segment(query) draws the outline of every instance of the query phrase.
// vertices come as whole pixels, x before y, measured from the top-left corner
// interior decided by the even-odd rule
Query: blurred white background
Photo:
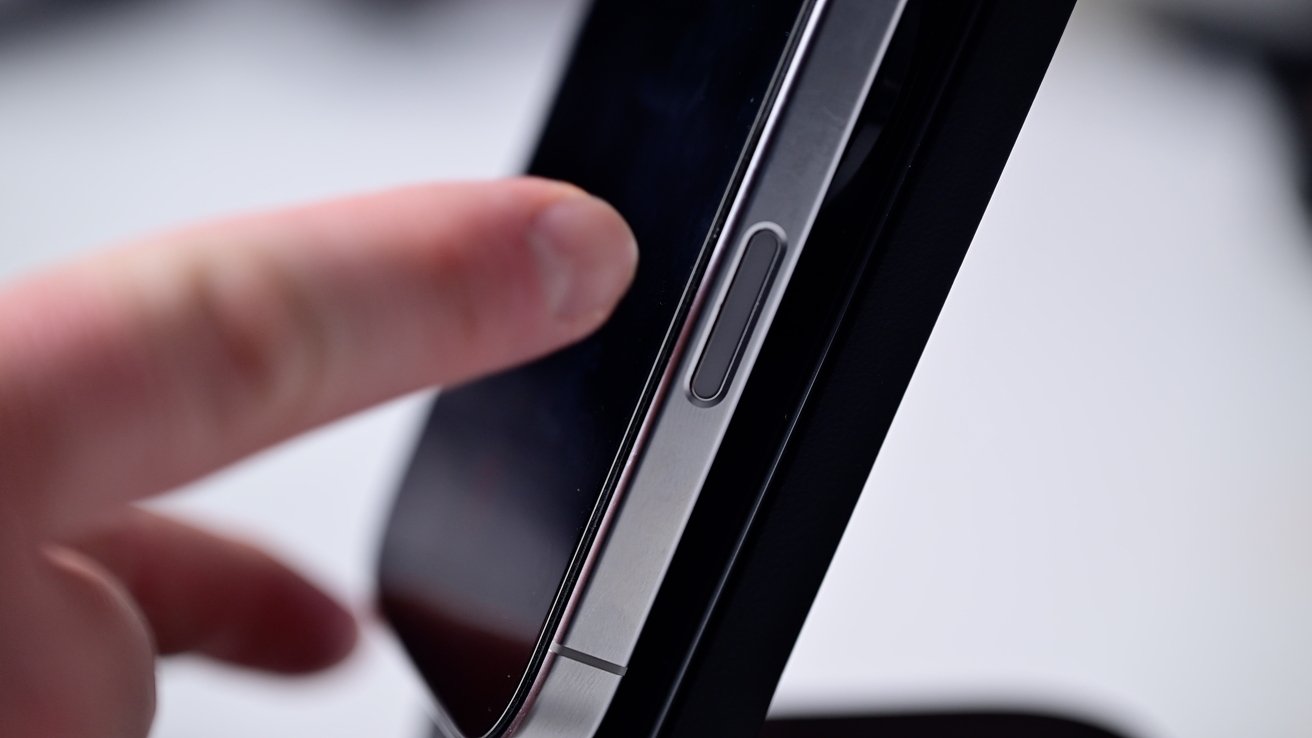
[[[1202,50],[1120,4],[1086,2],[1078,10],[874,473],[866,495],[779,692],[777,710],[1002,705],[1051,706],[1114,721],[1139,738],[1294,738],[1312,733],[1312,406],[1312,231],[1291,187],[1295,174],[1285,119],[1265,78],[1246,59]],[[387,5],[306,0],[143,1],[0,31],[0,276],[7,278],[108,242],[195,218],[426,179],[514,173],[526,158],[582,5],[579,0],[451,0]],[[266,541],[361,608],[370,600],[372,558],[386,504],[424,409],[424,398],[410,398],[264,455],[167,501],[169,509]],[[158,738],[261,736],[412,738],[421,727],[422,692],[388,637],[375,626],[359,655],[339,672],[304,683],[260,678],[196,661],[176,660],[163,666]]]

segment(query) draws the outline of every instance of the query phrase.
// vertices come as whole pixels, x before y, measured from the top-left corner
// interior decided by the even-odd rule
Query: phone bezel
[[[715,452],[800,253],[906,0],[811,0],[804,7],[764,115],[753,130],[754,140],[721,207],[722,219],[712,234],[715,249],[705,252],[685,292],[680,311],[644,397],[648,409],[639,408],[621,453],[624,462],[614,466],[515,697],[488,735],[546,736],[590,734],[602,719],[633,648]],[[777,269],[753,331],[745,343],[729,393],[712,407],[696,402],[685,385],[698,355],[694,349],[704,340],[731,275],[722,266],[732,263],[747,232],[768,223],[786,236],[785,262]],[[685,466],[696,467],[693,475],[671,482],[679,493],[671,505],[634,509],[656,498],[643,476],[653,469]],[[612,528],[636,525],[639,532],[653,525],[665,526],[656,545]],[[450,736],[463,735],[436,704],[434,718]],[[690,447],[678,440],[689,429],[705,443]],[[675,458],[660,462],[662,449]],[[646,569],[640,576],[632,576],[634,566]]]
[[[797,274],[742,401],[610,714],[597,735],[607,738],[700,738],[707,735],[755,736],[766,717],[773,693],[914,371],[1070,17],[1075,0],[1036,4],[1021,0],[915,0],[903,25],[933,20],[920,34],[928,48],[917,52],[908,84],[922,89],[907,101],[906,120],[880,139],[888,149],[867,164],[874,180],[853,183],[849,205],[870,207],[869,222],[837,228],[817,223],[810,260]],[[819,334],[809,343],[795,335],[803,328]],[[963,20],[944,26],[944,16],[958,13]],[[853,264],[831,256],[849,250]]]
[[[590,735],[604,718],[697,497],[800,255],[907,0],[818,0],[811,7],[749,165],[651,406],[604,514],[527,704],[510,727],[515,736]],[[711,408],[696,401],[686,386],[732,277],[730,269],[749,234],[766,225],[785,234],[787,247],[738,362],[738,372],[725,396]]]

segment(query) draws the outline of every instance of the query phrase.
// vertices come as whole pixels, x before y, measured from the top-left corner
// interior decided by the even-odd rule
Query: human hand
[[[0,734],[9,738],[143,738],[154,713],[156,655],[189,652],[272,672],[299,673],[325,668],[347,655],[356,640],[355,623],[346,611],[290,569],[251,546],[210,534],[130,506],[305,430],[403,393],[433,385],[458,383],[532,359],[577,340],[602,324],[631,280],[637,261],[633,235],[613,209],[571,187],[537,179],[493,183],[431,186],[205,226],[136,244],[29,279],[0,295],[0,713]]]

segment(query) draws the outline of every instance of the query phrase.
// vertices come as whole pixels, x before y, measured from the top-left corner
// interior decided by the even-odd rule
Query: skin
[[[326,668],[347,656],[356,641],[356,625],[350,614],[312,584],[259,549],[138,509],[133,505],[309,429],[410,391],[465,381],[533,359],[576,341],[602,324],[632,280],[638,255],[631,231],[610,207],[572,187],[537,179],[436,185],[205,225],[132,244],[27,279],[0,294],[0,679],[0,725],[6,738],[144,738],[154,715],[156,657],[188,652],[274,673],[299,674]]]

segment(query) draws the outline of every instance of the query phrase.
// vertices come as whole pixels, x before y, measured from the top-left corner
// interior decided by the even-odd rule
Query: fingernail
[[[532,224],[529,241],[536,258],[544,295],[550,310],[558,319],[569,322],[599,318],[612,310],[631,282],[637,259],[637,244],[629,227],[612,207],[596,198],[578,192],[549,205]]]

